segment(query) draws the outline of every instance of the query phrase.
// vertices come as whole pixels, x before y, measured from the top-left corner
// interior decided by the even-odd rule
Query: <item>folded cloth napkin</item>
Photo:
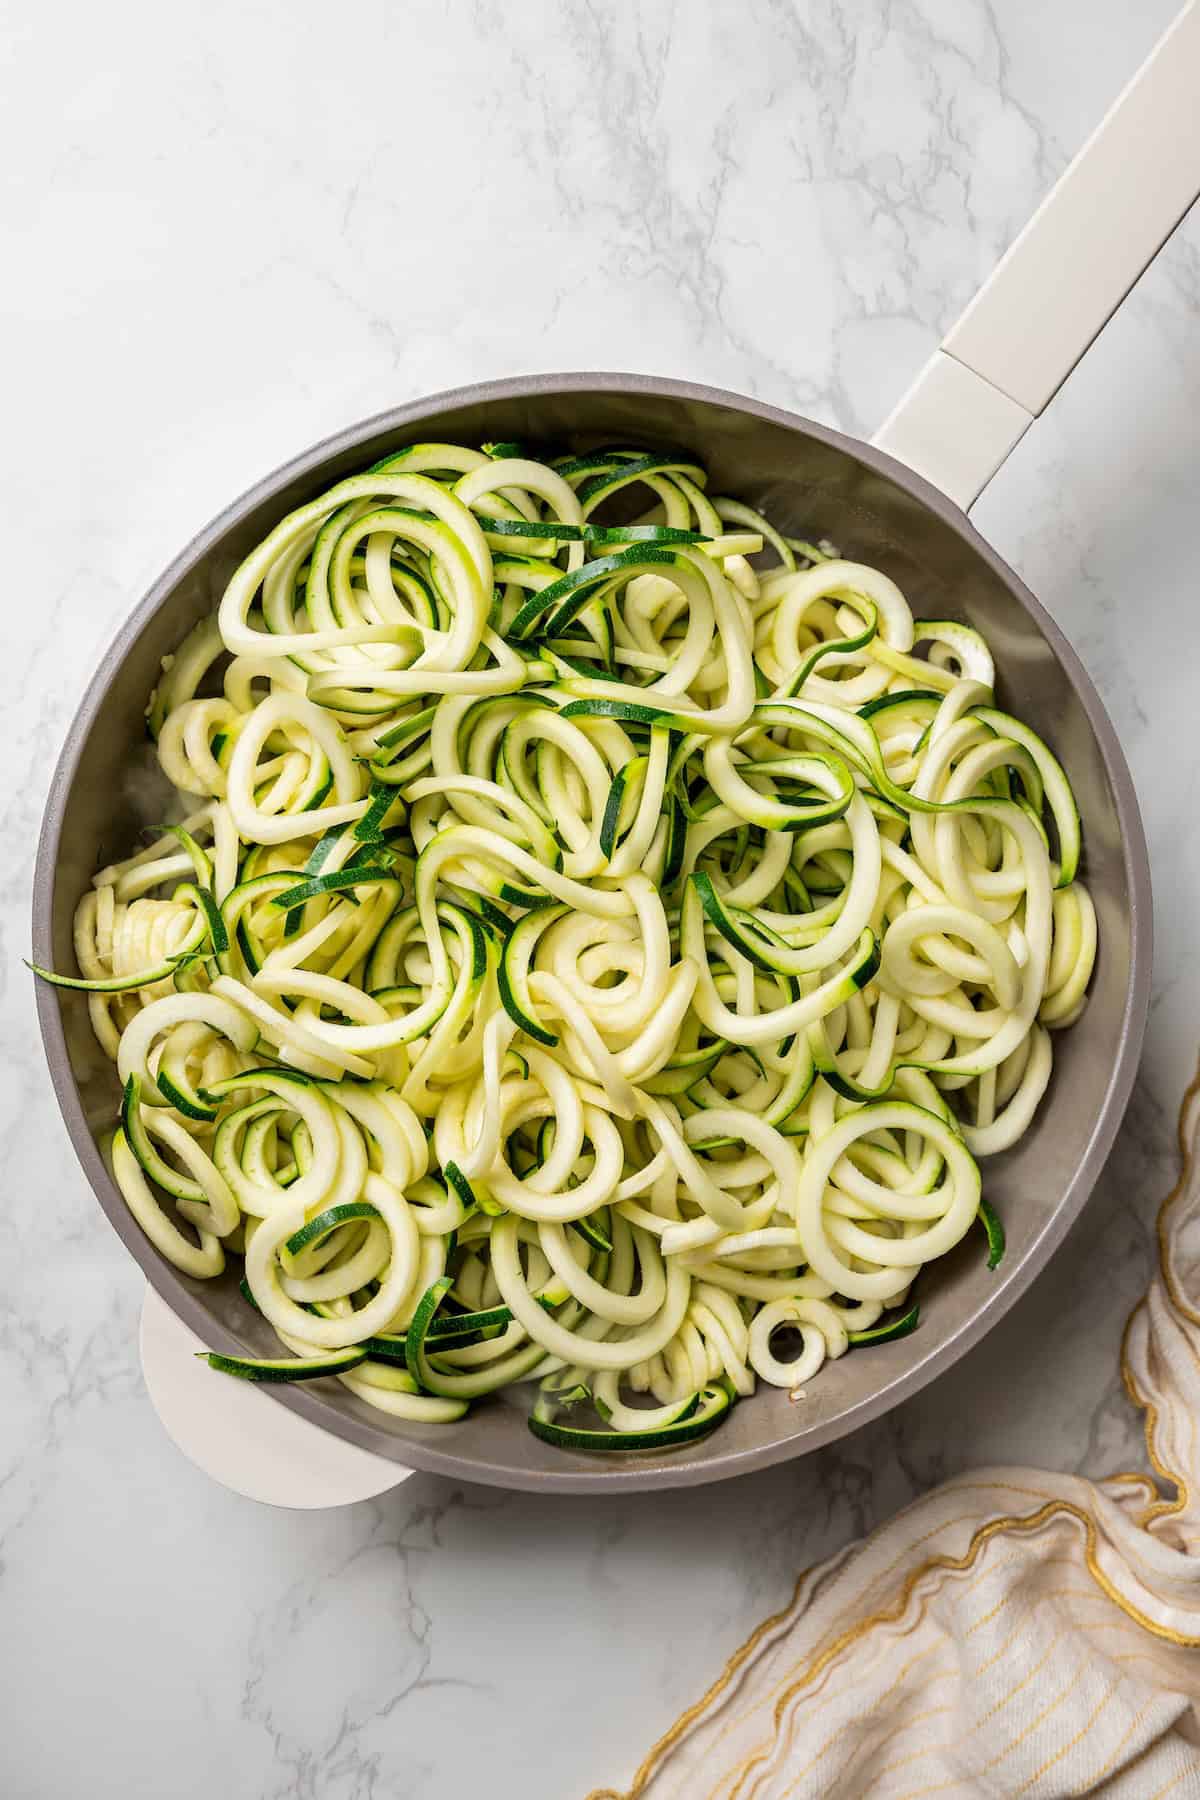
[[[1019,1467],[966,1473],[918,1500],[873,1534],[800,1577],[791,1604],[758,1628],[706,1693],[650,1751],[627,1790],[599,1789],[589,1800],[859,1800],[1083,1795],[1101,1793],[1136,1800],[1200,1796],[1200,1309],[1200,1075],[1185,1094],[1180,1120],[1181,1178],[1158,1213],[1159,1272],[1126,1329],[1122,1360],[1128,1394],[1144,1410],[1150,1473],[1120,1473],[1096,1481]]]

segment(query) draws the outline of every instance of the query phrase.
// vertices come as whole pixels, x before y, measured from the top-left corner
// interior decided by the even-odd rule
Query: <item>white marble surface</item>
[[[2,906],[0,1329],[0,1791],[13,1800],[298,1796],[300,1800],[450,1799],[485,1783],[496,1800],[564,1800],[628,1775],[643,1749],[807,1565],[956,1467],[1001,1458],[1101,1471],[1136,1460],[1138,1431],[1115,1378],[1117,1336],[1148,1269],[1150,1213],[1169,1166],[1174,1106],[1196,1049],[1197,749],[1184,737],[1200,640],[1194,574],[1200,541],[1200,219],[1178,237],[978,508],[977,518],[1075,638],[1122,730],[1146,811],[1158,890],[1157,994],[1142,1085],[1110,1167],[1072,1245],[984,1347],[902,1412],[821,1456],[722,1488],[612,1502],[511,1496],[417,1477],[391,1498],[326,1515],[270,1514],[219,1490],[184,1464],[158,1427],[139,1378],[135,1340],[141,1282],[78,1177],[39,1057],[25,971],[31,855],[50,767],[84,678],[119,619],[176,548],[227,499],[286,455],[341,423],[405,398],[489,374],[578,366],[658,370],[743,389],[862,432],[875,425],[1173,11],[1166,0],[711,0],[549,4],[416,0],[174,7],[66,4],[8,11],[0,134],[7,596],[0,617],[9,712]]]

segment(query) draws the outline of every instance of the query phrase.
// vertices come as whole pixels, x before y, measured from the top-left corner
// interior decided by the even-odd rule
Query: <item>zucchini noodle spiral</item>
[[[1051,1035],[1081,1013],[1096,952],[1096,913],[1078,877],[1080,825],[1066,774],[1036,733],[995,705],[988,645],[960,622],[915,619],[886,574],[782,533],[742,502],[708,497],[705,472],[687,453],[614,448],[540,462],[515,445],[420,444],[348,479],[282,520],[235,573],[220,605],[167,660],[147,718],[180,818],[138,853],[97,873],[75,916],[76,977],[37,973],[86,993],[96,1037],[115,1062],[124,1097],[109,1151],[114,1178],[147,1237],[186,1275],[211,1279],[242,1257],[242,1289],[288,1355],[209,1358],[225,1371],[266,1381],[335,1376],[363,1401],[403,1420],[449,1421],[501,1386],[537,1381],[531,1429],[567,1449],[648,1449],[699,1437],[760,1381],[801,1393],[827,1359],[914,1327],[913,1279],[982,1219],[994,1267],[1004,1231],[981,1193],[978,1159],[1011,1147],[1028,1127],[1051,1075]]]

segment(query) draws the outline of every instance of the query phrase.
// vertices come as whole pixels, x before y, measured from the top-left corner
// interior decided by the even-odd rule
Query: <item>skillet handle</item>
[[[1200,193],[1200,6],[1190,0],[917,377],[873,440],[968,510],[1030,424],[1046,406]]]
[[[143,1300],[140,1341],[143,1372],[150,1398],[170,1439],[195,1466],[232,1491],[265,1504],[298,1509],[330,1508],[376,1497],[404,1481],[413,1471],[339,1439],[272,1400],[254,1384],[215,1374],[196,1354],[204,1346],[149,1285]]]

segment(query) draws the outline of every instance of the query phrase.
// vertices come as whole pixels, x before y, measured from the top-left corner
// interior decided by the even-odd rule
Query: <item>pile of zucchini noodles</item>
[[[1051,1035],[1080,1014],[1096,951],[1095,913],[1077,874],[1080,826],[1067,778],[1044,742],[993,703],[994,664],[982,637],[957,622],[915,621],[885,574],[781,533],[744,503],[707,496],[705,471],[686,453],[618,448],[536,462],[517,445],[419,444],[336,486],[283,520],[233,576],[219,608],[168,658],[147,719],[184,817],[133,856],[98,873],[75,918],[79,986],[125,1091],[110,1164],[129,1208],[157,1249],[189,1277],[218,1277],[230,1251],[244,1258],[243,1289],[290,1355],[209,1359],[225,1371],[271,1381],[333,1374],[363,1401],[405,1420],[452,1421],[493,1390],[537,1380],[531,1428],[566,1448],[652,1449],[702,1435],[760,1380],[799,1393],[827,1359],[914,1326],[913,1278],[983,1219],[992,1264],[1004,1249],[1001,1224],[981,1196],[977,1159],[1011,1146],[1027,1128],[1051,1075]]]

